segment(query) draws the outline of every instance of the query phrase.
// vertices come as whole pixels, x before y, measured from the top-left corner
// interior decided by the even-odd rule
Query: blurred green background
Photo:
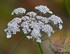
[[[11,13],[13,9],[19,7],[23,7],[27,9],[28,11],[33,10],[34,10],[34,7],[41,4],[47,5],[53,12],[55,14],[61,17],[64,23],[63,26],[65,27],[63,29],[57,32],[51,36],[51,41],[53,42],[55,40],[59,40],[59,43],[61,40],[61,43],[64,39],[65,40],[64,44],[66,45],[70,45],[70,3],[69,5],[70,1],[69,0],[65,1],[66,0],[0,0],[0,54],[40,54],[39,48],[38,47],[36,43],[37,42],[33,42],[30,40],[28,40],[24,37],[26,36],[20,33],[15,34],[17,35],[12,35],[14,36],[10,39],[7,39],[6,37],[6,33],[4,31],[5,28],[7,28],[7,24],[12,18],[13,20],[13,16],[11,16]],[[47,54],[48,50],[47,52],[46,47],[48,44],[46,43],[49,43],[45,40],[46,41],[43,41],[42,45],[43,45],[45,52],[45,54]],[[69,48],[70,50],[70,47]]]

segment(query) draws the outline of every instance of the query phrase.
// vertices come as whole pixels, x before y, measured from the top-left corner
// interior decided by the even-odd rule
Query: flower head
[[[43,13],[44,14],[48,13],[47,12],[52,14],[52,10],[51,12],[50,10],[47,6],[41,5],[40,6],[36,6],[35,9]]]
[[[12,34],[17,34],[15,33],[20,32],[20,27],[22,31],[22,32],[27,35],[26,38],[30,39],[34,39],[37,41],[35,42],[40,42],[41,44],[41,38],[44,36],[40,33],[44,32],[49,36],[51,36],[52,33],[54,33],[54,29],[53,28],[50,24],[52,21],[54,25],[58,25],[57,24],[59,25],[59,29],[62,29],[63,26],[62,25],[63,22],[62,22],[61,18],[55,15],[51,15],[49,18],[39,15],[35,12],[31,11],[32,12],[25,13],[27,14],[23,16],[19,18],[20,17],[17,17],[12,20],[8,23],[8,28],[5,29],[5,32],[7,32],[7,38],[11,38]],[[52,13],[49,8],[46,7],[48,6],[40,5],[41,6],[37,6],[34,8],[45,14],[46,12],[47,14],[47,12],[52,14]],[[26,9],[22,8],[18,8],[16,9],[12,12],[12,16],[15,12],[15,14],[21,14],[21,15],[26,12]]]
[[[43,30],[46,34],[47,33],[48,36],[52,35],[50,34],[55,32],[54,31],[52,27],[48,24],[47,24],[43,26],[42,27],[42,32]]]
[[[55,15],[51,15],[49,18],[49,20],[53,22],[55,24],[57,24],[60,23],[58,24],[62,23],[63,23],[63,22],[60,17],[59,17]]]
[[[20,8],[22,7],[18,8],[17,8],[13,10],[12,15],[17,14],[15,15],[24,14],[26,13],[26,9],[24,8]]]
[[[62,25],[63,22],[60,17],[59,17],[55,15],[51,15],[49,18],[50,21],[54,23],[54,25],[59,25],[59,29],[61,30],[63,26]]]
[[[7,38],[11,38],[12,34],[16,34],[16,32],[20,32],[19,26],[20,27],[18,24],[22,21],[21,20],[20,18],[14,18],[13,20],[8,23],[8,28],[7,28],[3,31],[7,32]]]
[[[36,13],[32,11],[33,12],[29,12],[25,15],[29,15],[29,16],[34,18],[37,14],[38,13]]]

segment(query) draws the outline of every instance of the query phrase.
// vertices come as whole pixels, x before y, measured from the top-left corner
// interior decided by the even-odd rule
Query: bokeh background
[[[32,10],[35,11],[34,8],[36,6],[42,4],[42,5],[46,5],[52,10],[54,14],[60,16],[64,23],[63,24],[63,29],[59,31],[59,30],[53,34],[52,35],[50,38],[50,39],[53,44],[54,41],[58,41],[60,43],[64,43],[64,44],[70,52],[70,0],[0,0],[0,54],[40,54],[40,52],[36,42],[32,42],[32,40],[28,40],[24,37],[26,36],[21,33],[17,33],[16,35],[12,35],[14,36],[10,39],[7,39],[6,37],[6,33],[4,31],[5,28],[7,28],[7,23],[11,20],[13,19],[13,15],[12,17],[11,14],[12,10],[18,7],[23,7],[27,9],[28,11]],[[45,54],[52,54],[50,52],[52,51],[47,49],[49,49],[48,46],[49,42],[50,41],[46,40],[42,42],[42,45],[44,49]]]

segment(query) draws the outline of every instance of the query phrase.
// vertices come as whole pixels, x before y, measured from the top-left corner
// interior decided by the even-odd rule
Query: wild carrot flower
[[[53,23],[55,25],[59,25],[59,29],[62,29],[63,26],[62,25],[63,22],[62,22],[61,18],[55,15],[53,15],[49,8],[46,7],[48,6],[40,5],[41,6],[37,6],[34,8],[38,10],[44,14],[48,13],[47,12],[52,14],[49,18],[47,17],[42,16],[38,14],[37,13],[32,11],[30,12],[28,12],[26,13],[26,9],[24,8],[19,8],[15,9],[12,13],[12,15],[15,14],[19,14],[17,15],[25,13],[26,15],[22,15],[21,17],[16,17],[8,23],[8,28],[5,29],[5,32],[7,32],[7,38],[11,38],[12,34],[16,34],[16,32],[20,32],[20,28],[21,28],[23,33],[28,35],[25,37],[29,39],[34,39],[37,41],[35,42],[40,42],[41,44],[41,39],[43,36],[41,33],[43,32],[47,34],[48,36],[52,36],[50,35],[55,32],[53,28],[50,24],[51,23]]]

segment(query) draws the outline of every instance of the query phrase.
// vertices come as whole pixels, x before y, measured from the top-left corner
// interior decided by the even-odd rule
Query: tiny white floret
[[[34,17],[38,14],[32,11],[30,12],[29,12],[25,15],[29,15],[29,16],[34,18]]]
[[[19,8],[14,9],[11,15],[17,14],[15,15],[21,14],[25,14],[26,13],[26,9],[21,7]]]
[[[36,6],[35,9],[43,13],[44,14],[48,13],[47,12],[51,14],[52,14],[52,10],[51,12],[50,10],[47,6],[41,5],[40,6]]]

